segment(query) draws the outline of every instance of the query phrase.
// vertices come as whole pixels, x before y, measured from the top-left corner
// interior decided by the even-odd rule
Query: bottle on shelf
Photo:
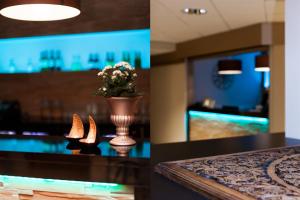
[[[78,71],[82,70],[82,66],[81,59],[79,55],[74,55],[72,60],[71,69],[73,71]]]
[[[101,62],[100,64],[100,58],[98,53],[95,53],[94,65],[94,69],[98,70],[100,67]]]
[[[54,71],[55,67],[55,57],[54,52],[55,51],[51,50],[49,56],[50,54],[48,62],[48,68],[50,71]]]
[[[93,69],[93,61],[94,63],[93,58],[93,54],[91,53],[89,54],[88,63],[88,69],[91,69],[89,70]]]
[[[135,52],[135,54],[134,65],[136,69],[140,69],[142,67],[141,64],[142,66],[141,59],[141,53],[139,52]]]
[[[106,57],[106,65],[111,65],[112,67],[115,63],[115,56],[113,52],[107,52]]]
[[[33,71],[34,66],[33,65],[32,59],[28,59],[27,65],[27,69],[25,70],[29,73],[32,73]]]
[[[9,73],[15,73],[16,71],[16,65],[14,59],[10,59],[9,62]]]
[[[56,71],[61,71],[63,66],[63,62],[61,54],[61,51],[57,50],[56,52],[55,61],[55,65]]]
[[[124,51],[122,54],[122,61],[123,61],[127,62],[131,64],[130,57],[130,55],[128,51]]]
[[[46,70],[48,67],[48,52],[46,51],[42,51],[40,54],[40,71],[46,71]]]

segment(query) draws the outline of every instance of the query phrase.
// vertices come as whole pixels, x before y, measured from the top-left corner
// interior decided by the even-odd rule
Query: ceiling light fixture
[[[80,0],[0,0],[0,14],[6,17],[19,20],[32,21],[52,21],[66,19],[74,17],[79,15],[81,11],[80,10]]]
[[[269,72],[270,70],[269,60],[269,56],[267,54],[263,54],[263,55],[256,56],[255,61],[255,71],[260,72]]]
[[[218,74],[223,75],[232,75],[241,74],[242,72],[242,65],[240,60],[220,60],[218,63]]]
[[[207,13],[207,10],[203,8],[185,8],[181,11],[185,14],[198,15],[203,15]]]

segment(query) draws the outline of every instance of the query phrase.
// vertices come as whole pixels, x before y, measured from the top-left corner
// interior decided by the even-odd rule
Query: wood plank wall
[[[89,112],[87,106],[93,104],[97,104],[97,113],[100,115],[107,116],[109,111],[105,100],[103,97],[95,96],[94,94],[97,89],[101,85],[101,81],[97,77],[97,71],[85,71],[81,72],[47,72],[32,74],[0,74],[0,100],[7,100],[11,101],[16,100],[20,102],[23,114],[35,119],[40,119],[41,115],[41,110],[45,101],[58,102],[62,107],[65,117],[69,118],[72,113],[78,113],[87,118],[88,112]],[[140,105],[140,112],[149,117],[149,104],[150,82],[150,70],[137,70],[138,75],[137,82],[138,90],[145,95]]]

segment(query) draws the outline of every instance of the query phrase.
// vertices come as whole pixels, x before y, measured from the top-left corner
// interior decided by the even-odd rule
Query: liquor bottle
[[[28,73],[32,73],[33,69],[33,66],[32,59],[29,59],[27,63],[27,70],[26,70]]]
[[[129,52],[125,51],[124,53],[123,51],[122,60],[125,62],[131,63],[130,60],[130,56]]]
[[[40,71],[42,71],[45,66],[44,59],[45,59],[44,56],[44,51],[40,52],[40,60],[39,58],[40,66]]]
[[[107,52],[106,57],[106,65],[110,65],[113,66],[114,64],[114,54],[111,52]]]
[[[55,61],[56,71],[61,71],[61,70],[63,66],[63,62],[62,58],[61,53],[58,49],[56,52],[56,56],[54,57],[56,57]]]
[[[77,56],[73,56],[73,60],[71,66],[72,71],[80,71],[82,68],[81,59],[79,55],[75,55]]]
[[[40,55],[40,71],[45,71],[48,66],[47,67],[48,62],[48,58],[47,51],[42,51]]]
[[[136,52],[135,55],[134,65],[136,69],[142,68],[141,67],[141,53],[140,52]]]
[[[48,67],[50,71],[54,71],[55,67],[55,59],[54,55],[55,57],[54,52],[52,49],[50,52],[50,56],[48,62],[49,62],[49,66]]]
[[[111,53],[111,65],[113,66],[115,63],[115,55],[112,51]]]
[[[91,53],[89,54],[88,63],[88,68],[89,70],[93,69],[93,54]]]
[[[16,65],[14,61],[14,59],[10,59],[9,64],[9,73],[15,73],[16,69]]]
[[[99,69],[100,67],[100,61],[99,54],[95,53],[94,67],[94,69]]]

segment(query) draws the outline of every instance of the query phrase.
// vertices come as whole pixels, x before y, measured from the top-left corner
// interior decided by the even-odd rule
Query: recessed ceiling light
[[[204,8],[185,8],[181,11],[186,14],[203,15],[207,13],[207,10]]]
[[[74,17],[80,14],[80,0],[63,0],[65,1],[59,0],[1,0],[0,5],[0,14],[6,17],[19,20],[34,21],[49,21],[66,19]]]

